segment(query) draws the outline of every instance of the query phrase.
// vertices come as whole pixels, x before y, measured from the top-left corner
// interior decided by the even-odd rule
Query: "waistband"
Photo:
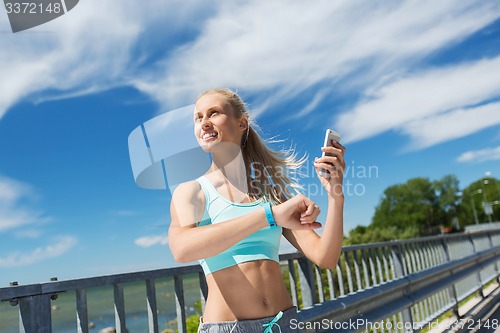
[[[237,333],[260,332],[266,333],[279,332],[283,333],[294,332],[298,332],[298,330],[290,328],[292,319],[297,319],[297,309],[295,306],[280,312],[274,316],[267,317],[249,320],[241,320],[218,322],[208,322],[206,323],[202,322],[202,318],[200,318],[200,324],[198,330],[199,333]]]

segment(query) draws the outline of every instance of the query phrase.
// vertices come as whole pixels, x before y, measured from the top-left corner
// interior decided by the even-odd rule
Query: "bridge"
[[[299,319],[295,326],[306,332],[498,332],[500,310],[498,306],[500,296],[499,275],[500,253],[500,228],[404,240],[343,247],[339,262],[335,270],[320,269],[298,253],[280,254],[283,273],[293,301],[299,310]],[[141,330],[153,333],[166,332],[160,322],[160,298],[158,292],[160,281],[170,280],[172,287],[171,307],[175,307],[175,330],[182,333],[188,332],[188,323],[193,313],[193,293],[203,309],[207,295],[207,287],[203,273],[198,265],[62,281],[25,285],[12,285],[0,289],[0,300],[6,302],[19,314],[19,332],[34,333],[49,333],[53,331],[53,320],[59,296],[71,297],[74,307],[74,331],[85,333],[97,328],[93,321],[94,311],[86,296],[92,291],[99,288],[107,288],[111,291],[103,294],[114,307],[114,326],[117,332],[126,333],[133,319],[125,307],[131,300],[140,301],[144,306],[144,326]],[[145,288],[142,296],[133,295],[128,298],[127,286],[139,283]]]

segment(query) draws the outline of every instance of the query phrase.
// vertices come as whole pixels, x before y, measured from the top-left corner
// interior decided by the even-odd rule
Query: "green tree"
[[[440,218],[443,214],[440,205],[439,198],[435,190],[435,185],[427,178],[414,178],[409,180],[404,184],[399,184],[388,187],[384,192],[381,202],[377,207],[371,224],[373,227],[382,229],[393,228],[398,232],[403,232],[407,229],[416,230],[418,236],[434,234],[440,231]]]
[[[201,301],[196,301],[194,305],[196,312],[194,315],[189,316],[186,320],[186,328],[188,333],[194,333],[198,331],[198,328],[202,311],[202,306]]]
[[[344,245],[351,245],[418,237],[440,233],[445,226],[455,230],[460,230],[467,226],[475,223],[474,210],[479,223],[489,222],[489,218],[483,207],[484,202],[491,204],[493,212],[491,216],[492,221],[500,221],[500,181],[492,177],[486,177],[473,182],[461,191],[457,177],[450,174],[432,182],[427,178],[418,178],[410,179],[406,183],[393,185],[386,188],[373,216],[371,225],[365,226],[358,226],[350,231],[348,238],[344,240]]]
[[[438,218],[441,222],[441,225],[456,229],[460,229],[460,226],[458,217],[461,197],[460,196],[459,181],[455,175],[445,175],[442,179],[432,182],[437,196],[440,209]]]
[[[485,223],[489,222],[489,218],[486,214],[483,207],[484,202],[492,203],[493,214],[491,216],[492,221],[500,221],[500,181],[492,177],[485,177],[472,183],[462,191],[462,198],[459,210],[459,219],[462,226],[475,224],[474,210],[477,217],[477,221],[480,223]]]
[[[419,236],[419,231],[415,228],[409,227],[402,230],[395,227],[375,227],[372,225],[368,226],[358,226],[349,232],[349,237],[344,241],[343,245],[348,245],[365,244],[369,243],[390,241],[400,239],[414,238]]]

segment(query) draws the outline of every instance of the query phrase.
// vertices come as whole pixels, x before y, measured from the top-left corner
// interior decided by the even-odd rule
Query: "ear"
[[[239,129],[243,131],[247,129],[248,127],[248,118],[243,116],[243,117],[240,118],[239,123]]]

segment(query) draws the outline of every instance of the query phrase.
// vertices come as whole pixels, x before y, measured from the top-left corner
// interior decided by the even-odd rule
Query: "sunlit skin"
[[[327,156],[316,159],[314,165],[317,172],[322,168],[329,170],[333,176],[329,179],[321,178],[321,183],[328,192],[328,210],[323,233],[320,238],[314,230],[322,225],[315,221],[320,212],[319,207],[306,196],[298,195],[278,205],[273,206],[273,214],[277,224],[283,227],[283,234],[296,248],[321,267],[334,268],[338,260],[343,235],[342,228],[343,203],[342,180],[345,164],[343,156],[345,149],[338,143],[325,150],[335,156]],[[273,316],[277,313],[294,306],[283,282],[279,263],[269,260],[257,260],[229,267],[212,273],[207,276],[209,293],[203,318],[203,322],[213,322],[252,319]],[[220,195],[234,202],[250,202],[256,200],[248,195],[246,178],[240,144],[249,124],[247,117],[237,117],[231,105],[219,94],[204,95],[197,101],[193,115],[194,123],[194,135],[203,149],[212,153],[212,165],[205,175],[214,185]],[[225,250],[244,238],[268,225],[264,210],[260,209],[244,216],[221,223],[196,228],[205,206],[205,195],[196,181],[181,184],[174,192],[171,207],[172,221],[169,232],[169,244],[175,259],[180,262],[189,262],[213,256]]]
[[[237,119],[234,115],[231,105],[223,98],[218,95],[213,94],[201,97],[195,105],[194,116],[194,133],[197,140],[201,147],[209,151],[211,146],[219,142],[233,143],[236,147],[240,145],[241,139],[247,128],[249,121],[245,118]],[[215,134],[216,137],[209,136],[204,139],[202,136],[209,133]]]

